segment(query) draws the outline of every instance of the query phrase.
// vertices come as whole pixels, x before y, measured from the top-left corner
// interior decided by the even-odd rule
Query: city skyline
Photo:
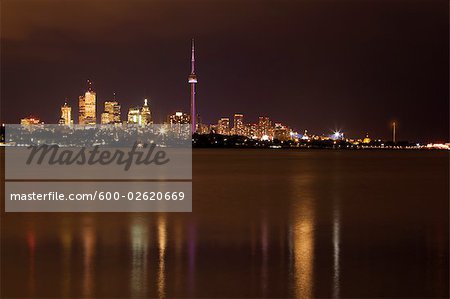
[[[190,87],[190,114],[186,114],[182,110],[166,116],[166,124],[190,124],[192,133],[230,135],[244,136],[252,139],[265,141],[272,140],[286,141],[291,140],[299,141],[299,139],[307,140],[317,135],[307,135],[307,129],[304,130],[304,134],[300,134],[287,126],[280,122],[272,122],[268,116],[258,116],[258,123],[244,123],[244,114],[240,113],[234,113],[232,124],[229,117],[221,117],[216,124],[206,124],[201,122],[201,117],[196,111],[196,92],[195,85],[198,83],[195,71],[195,53],[194,38],[191,41],[191,70],[187,80]],[[153,116],[152,110],[148,104],[148,100],[144,99],[144,106],[130,106],[128,110],[127,117],[122,120],[121,109],[121,105],[114,91],[112,99],[103,101],[104,110],[97,110],[97,94],[93,86],[92,80],[88,79],[85,94],[78,97],[78,125],[95,125],[99,123],[103,125],[117,124],[128,124],[144,126],[153,124]],[[72,108],[68,103],[67,97],[61,107],[61,115],[57,124],[68,126],[72,126],[74,123],[72,116]],[[21,119],[20,123],[23,125],[33,125],[43,123],[38,117],[30,115]],[[330,134],[321,134],[320,136],[337,140],[344,140],[344,134],[337,129]],[[366,141],[368,137],[368,133],[366,133]],[[102,106],[100,101],[99,106]]]
[[[341,129],[335,129],[328,132],[309,133],[307,128],[303,129],[303,134],[280,121],[273,121],[267,116],[258,115],[257,122],[244,122],[244,114],[234,112],[232,123],[229,117],[221,116],[216,123],[201,123],[201,115],[197,112],[196,101],[196,86],[198,82],[195,70],[195,52],[194,39],[191,39],[191,67],[188,82],[190,89],[190,113],[188,114],[183,111],[177,111],[167,115],[161,123],[167,123],[190,124],[192,133],[205,134],[236,135],[264,141],[273,140],[285,141],[292,140],[296,141],[313,139],[328,140],[345,140],[344,133]],[[104,106],[103,110],[97,108],[97,94],[93,86],[93,80],[87,79],[85,94],[78,97],[78,124],[83,125],[131,124],[145,126],[153,123],[154,111],[148,104],[148,99],[144,99],[144,106],[131,105],[125,118],[122,119],[121,110],[122,106],[114,93],[112,98],[99,103],[100,108]],[[61,114],[58,123],[62,125],[73,125],[72,108],[68,103],[67,97],[61,109]],[[33,114],[20,119],[20,123],[25,125],[45,123]],[[369,144],[372,140],[367,131],[364,136],[352,136],[348,139],[360,143]],[[394,120],[392,124],[392,139],[383,140],[396,142],[397,130],[397,124]],[[374,140],[382,141],[381,137],[375,136]],[[410,142],[412,140],[402,140]]]
[[[217,122],[208,124],[202,123],[200,115],[195,118],[198,122],[192,122],[192,114],[188,114],[182,111],[175,111],[174,113],[167,115],[162,123],[167,124],[190,124],[192,132],[200,134],[211,134],[244,136],[252,139],[265,141],[272,140],[286,141],[291,140],[306,140],[318,138],[323,139],[344,140],[344,132],[337,130],[315,134],[308,133],[306,128],[302,134],[294,130],[284,123],[271,120],[269,116],[258,116],[257,122],[245,122],[244,114],[240,113],[234,113],[232,122],[229,117],[220,117]],[[104,110],[97,109],[97,94],[93,85],[93,81],[88,78],[86,92],[78,97],[78,110],[72,110],[72,106],[68,104],[69,100],[66,98],[61,108],[60,117],[58,123],[60,125],[71,126],[75,124],[82,125],[95,125],[100,124],[104,125],[113,124],[117,125],[128,124],[144,126],[153,124],[152,108],[148,105],[148,99],[144,99],[143,106],[135,105],[131,105],[126,113],[126,117],[122,118],[121,105],[114,92],[112,98],[106,100],[102,103],[98,103],[99,107],[104,106]],[[192,55],[191,62],[192,64],[191,73],[188,78],[188,82],[191,88],[190,99],[191,109],[190,113],[195,113],[195,85],[197,82],[195,74],[194,43],[192,39]],[[46,123],[34,114],[30,114],[20,119],[20,124],[25,125],[33,125],[42,124]],[[370,143],[369,133],[366,133],[364,138],[353,137],[348,140],[355,140],[362,143]],[[74,123],[74,119],[72,111],[78,111],[78,123]],[[395,124],[394,122],[393,140],[395,143]]]
[[[2,18],[2,123],[13,123],[25,116],[22,112],[24,106],[44,120],[54,122],[64,98],[69,98],[71,107],[82,93],[81,84],[88,78],[95,81],[97,96],[102,103],[111,97],[115,91],[122,107],[128,107],[147,98],[154,107],[154,122],[162,122],[168,114],[178,111],[190,111],[185,75],[189,73],[189,39],[196,38],[196,53],[201,58],[195,63],[201,78],[196,97],[199,113],[205,123],[215,123],[218,118],[239,112],[256,120],[259,115],[267,115],[298,130],[307,129],[313,132],[328,132],[339,129],[351,136],[363,136],[366,132],[384,139],[390,139],[392,121],[397,123],[398,139],[438,142],[448,141],[448,41],[447,10],[444,2],[409,2],[407,12],[402,1],[352,2],[336,4],[291,1],[275,5],[270,1],[262,1],[256,6],[250,1],[212,5],[201,0],[190,3],[137,2],[132,5],[113,1],[105,14],[102,2],[92,2],[88,12],[81,9],[83,1],[72,1],[64,6],[54,2],[24,2],[5,1],[1,6],[10,13]],[[97,16],[94,24],[67,22],[69,15],[80,16],[85,14]],[[36,15],[51,13],[56,18],[44,20],[27,15],[27,11],[34,11]],[[105,22],[112,16],[116,22]],[[115,31],[113,39],[108,32]],[[69,38],[59,39],[62,34]]]

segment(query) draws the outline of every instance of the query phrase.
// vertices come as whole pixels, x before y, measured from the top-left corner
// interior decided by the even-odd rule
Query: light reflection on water
[[[448,181],[445,175],[447,169],[434,161],[448,161],[439,156],[413,156],[406,160],[407,153],[356,153],[322,152],[304,153],[286,152],[282,154],[265,151],[231,152],[210,151],[202,154],[203,161],[195,161],[198,169],[194,171],[194,213],[27,213],[2,213],[2,272],[2,297],[31,298],[101,298],[242,297],[336,298],[357,297],[443,297],[448,293]],[[411,158],[417,163],[408,163]]]
[[[295,292],[296,298],[312,298],[314,267],[314,220],[315,215],[314,208],[314,200],[310,185],[313,178],[310,176],[302,176],[295,180],[294,193],[296,194],[302,194],[303,196],[297,198],[297,202],[295,203],[292,216],[293,220],[293,238],[294,264]],[[302,189],[301,193],[297,191]]]
[[[266,297],[267,295],[268,283],[268,266],[269,244],[269,230],[267,220],[267,216],[265,212],[261,217],[261,250],[262,254],[261,269],[261,289],[262,297]]]
[[[195,292],[195,283],[196,285],[195,276],[195,272],[196,266],[195,268],[196,258],[196,252],[197,248],[196,247],[197,237],[196,228],[194,224],[194,222],[189,222],[188,233],[188,240],[187,238],[188,246],[188,290],[189,296],[194,296]]]
[[[165,215],[163,214],[158,216],[158,240],[159,256],[158,279],[158,298],[166,298],[166,290],[165,292],[166,284],[165,263],[166,253],[167,239],[166,222]]]
[[[36,249],[36,240],[35,229],[31,227],[30,227],[27,232],[27,236],[28,258],[29,267],[28,272],[28,285],[29,297],[33,297],[35,293],[36,283],[36,272],[35,267],[36,269],[35,263],[36,263],[35,259]]]
[[[84,298],[93,298],[94,288],[94,277],[95,273],[94,262],[95,251],[96,241],[96,234],[94,225],[92,217],[86,216],[83,220],[82,234],[83,252],[83,268],[82,293]]]
[[[333,279],[332,298],[339,298],[340,288],[340,267],[339,263],[340,251],[340,210],[336,203],[333,212]]]
[[[64,222],[61,229],[60,237],[62,246],[62,251],[63,251],[61,263],[62,265],[62,283],[61,281],[62,287],[62,298],[71,298],[70,290],[71,284],[71,259],[72,247],[73,237],[69,226]]]
[[[148,257],[148,246],[149,238],[148,223],[146,217],[133,217],[131,220],[130,233],[131,255],[132,253],[131,262],[130,287],[132,297],[143,297],[147,295],[147,285],[148,273],[147,269],[148,265],[147,261]]]
[[[183,237],[182,224],[178,219],[174,222],[173,233],[174,243],[175,259],[174,264],[175,262],[174,276],[173,281],[174,285],[174,289],[179,290],[181,287],[183,282],[182,279],[183,263],[182,256],[184,248],[183,247]]]
[[[341,219],[341,210],[340,203],[341,191],[339,187],[340,183],[340,175],[342,165],[340,160],[335,160],[333,164],[332,172],[332,176],[331,191],[333,197],[332,204],[332,231],[333,253],[333,275],[332,294],[332,298],[340,298],[340,241],[341,227],[340,223]]]

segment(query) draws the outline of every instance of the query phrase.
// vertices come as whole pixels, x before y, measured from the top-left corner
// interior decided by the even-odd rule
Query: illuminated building
[[[79,124],[81,124],[92,125],[96,123],[96,94],[92,87],[92,83],[89,79],[87,82],[88,84],[88,88],[84,96],[80,96],[79,99]]]
[[[79,112],[78,123],[80,124],[84,124],[85,122],[85,100],[84,96],[79,96]]]
[[[175,114],[167,116],[167,122],[172,125],[173,124],[189,124],[190,122],[190,117],[188,114],[181,112],[175,112]]]
[[[200,134],[209,134],[211,131],[210,126],[206,124],[198,123],[197,128],[197,132]]]
[[[286,141],[290,139],[291,137],[289,127],[285,126],[280,123],[275,123],[273,137],[275,139],[277,139],[281,141]]]
[[[425,148],[430,149],[448,150],[450,150],[450,143],[441,144],[443,143],[436,144],[430,143],[428,144],[427,144]]]
[[[147,99],[144,100],[144,105],[141,109],[141,107],[131,107],[128,112],[128,116],[127,121],[128,124],[136,124],[145,126],[145,125],[154,123],[152,121],[151,112],[147,102]]]
[[[303,136],[300,138],[303,140],[308,140],[311,138],[308,136],[308,132],[309,131],[305,130]]]
[[[196,94],[195,90],[195,86],[197,82],[197,78],[195,72],[195,56],[194,39],[192,39],[191,60],[191,72],[189,76],[188,77],[188,83],[190,84],[191,90],[190,98],[191,112],[191,131],[192,133],[196,132],[197,127],[196,124],[196,105],[195,96]]]
[[[222,117],[224,118],[219,119],[217,129],[217,133],[223,135],[229,135],[230,133],[230,119],[226,117]]]
[[[211,133],[217,134],[218,130],[218,125],[216,124],[211,124],[209,127]]]
[[[61,108],[61,116],[59,122],[59,124],[66,125],[71,125],[73,124],[72,115],[71,111],[72,111],[71,107],[65,102],[63,106]]]
[[[21,119],[21,125],[32,125],[43,124],[43,122],[41,122],[39,118],[31,116],[24,118]]]
[[[167,121],[169,125],[172,132],[177,132],[189,135],[190,134],[192,133],[190,123],[191,125],[191,120],[189,115],[180,111],[178,111],[173,114],[167,116]]]
[[[202,123],[202,120],[199,114],[197,114],[197,118],[196,125],[197,128],[196,133],[201,134],[206,134],[210,133],[210,126]]]
[[[269,119],[269,117],[264,117],[260,116],[259,119],[258,128],[258,132],[257,137],[260,139],[272,139],[273,135],[273,131],[271,128],[271,123]]]
[[[144,102],[144,104],[141,110],[141,115],[142,125],[152,124],[153,123],[152,118],[151,112],[147,102],[147,99],[145,99]]]
[[[246,127],[246,132],[245,136],[247,136],[253,139],[257,139],[258,137],[258,125],[254,123],[255,124],[248,124]]]
[[[109,113],[105,112],[104,111],[101,115],[101,124],[108,124],[112,123],[110,121],[110,117]]]
[[[140,108],[141,107],[130,107],[128,113],[128,124],[136,124],[141,125],[142,123]]]
[[[299,133],[291,130],[290,133],[290,139],[296,142],[298,142],[301,137]]]
[[[102,123],[106,124],[117,123],[121,123],[121,107],[119,103],[115,100],[115,93],[112,101],[106,101],[104,105],[104,112],[105,116],[104,117],[102,113]]]
[[[201,129],[202,125],[202,121],[201,117],[199,113],[197,113],[196,118],[196,132],[199,132]]]
[[[245,135],[245,130],[243,122],[243,114],[234,114],[234,119],[233,134],[243,136]]]
[[[363,143],[367,144],[371,142],[371,137],[370,139],[368,133],[366,133],[366,135],[364,139],[363,138]]]

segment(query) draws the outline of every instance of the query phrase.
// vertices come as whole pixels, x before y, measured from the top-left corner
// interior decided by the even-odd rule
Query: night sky
[[[91,79],[97,92],[98,114],[103,111],[102,104],[116,91],[124,119],[129,106],[141,105],[148,96],[156,121],[164,121],[166,115],[180,109],[189,111],[189,87],[186,80],[190,70],[190,41],[193,36],[196,42],[198,84],[197,88],[198,110],[204,122],[215,123],[220,116],[231,116],[236,112],[244,113],[247,122],[256,122],[258,115],[267,115],[274,121],[280,121],[301,132],[305,129],[315,133],[328,133],[335,129],[342,129],[348,137],[360,137],[367,132],[373,137],[390,138],[390,121],[398,121],[398,139],[414,141],[447,141],[449,137],[448,40],[448,2],[435,0],[403,1],[360,0],[356,1],[160,1],[73,1],[1,0],[1,79],[2,121],[8,123],[20,123],[20,118],[33,114],[47,123],[57,123],[65,97],[75,110],[74,120],[78,121],[77,112],[78,96],[84,93],[86,79]]]

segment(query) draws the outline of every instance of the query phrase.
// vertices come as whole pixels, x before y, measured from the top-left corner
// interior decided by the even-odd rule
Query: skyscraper
[[[258,137],[258,124],[254,123],[250,124],[247,124],[246,129],[246,136],[247,136],[253,139],[257,139]]]
[[[141,110],[142,125],[146,125],[151,124],[153,123],[152,118],[151,111],[148,105],[147,100],[146,98],[144,101],[144,104]]]
[[[61,105],[61,115],[59,123],[65,125],[72,125],[73,123],[71,110],[72,110],[70,106],[69,106],[66,101],[62,107]]]
[[[236,113],[235,115],[234,113],[234,119],[233,134],[242,136],[245,135],[244,129],[243,118],[243,114]]]
[[[194,39],[192,39],[191,60],[191,72],[189,76],[188,77],[188,81],[190,85],[191,89],[190,99],[191,111],[191,131],[192,133],[196,132],[196,107],[195,94],[196,94],[195,90],[195,86],[197,82],[197,78],[195,72],[195,56]]]
[[[271,138],[272,136],[271,123],[269,119],[269,117],[265,117],[261,116],[259,117],[258,130],[258,138],[260,139],[264,139]]]
[[[219,119],[217,127],[217,133],[223,135],[229,135],[230,133],[230,125],[229,127],[230,119],[227,117],[221,117],[223,118]]]
[[[120,104],[115,100],[115,93],[112,101],[106,101],[104,105],[104,113],[102,113],[102,124],[108,124],[121,123],[121,114],[120,110],[121,108]]]
[[[92,87],[92,81],[88,80],[87,82],[88,86],[87,91],[86,91],[84,96],[80,96],[79,99],[79,124],[81,124],[92,125],[96,123],[96,94]]]
[[[85,97],[83,96],[79,96],[79,108],[78,123],[81,125],[85,124]]]
[[[177,124],[189,124],[190,122],[190,117],[188,114],[181,112],[175,112],[175,114],[167,116],[167,122],[172,125]]]
[[[129,107],[128,118],[128,124],[136,124],[141,125],[142,123],[142,118],[141,114],[140,107],[131,107],[130,109]]]

